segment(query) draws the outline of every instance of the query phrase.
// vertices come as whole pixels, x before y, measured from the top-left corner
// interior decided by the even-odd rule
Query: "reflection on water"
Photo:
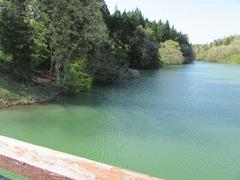
[[[76,97],[67,97],[63,101],[46,105],[37,105],[25,107],[16,107],[0,111],[0,134],[76,155],[138,171],[171,180],[240,180],[240,110],[240,65],[227,65],[204,63],[196,63],[191,65],[166,67],[158,71],[141,71],[141,78],[116,85],[97,89],[93,92],[84,93]]]

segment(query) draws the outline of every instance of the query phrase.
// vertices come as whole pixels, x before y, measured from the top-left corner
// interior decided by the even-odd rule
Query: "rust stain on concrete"
[[[34,180],[70,180],[109,180],[160,180],[160,179],[126,170],[97,162],[83,158],[63,153],[23,142],[13,139],[2,136],[0,136],[0,167],[7,170],[17,174],[28,178]]]

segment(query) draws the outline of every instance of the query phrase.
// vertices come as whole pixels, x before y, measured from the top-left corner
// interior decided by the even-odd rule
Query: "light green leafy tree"
[[[89,90],[92,86],[93,79],[87,71],[87,63],[85,59],[78,59],[68,65],[69,67],[69,72],[66,76],[66,80],[64,85],[64,89],[68,92],[78,92],[82,91]]]
[[[160,43],[160,45],[159,54],[163,63],[164,64],[169,65],[174,64],[172,65],[182,64],[184,63],[184,59],[183,55],[181,51],[181,47],[180,47],[179,43],[172,40],[169,40],[163,43]]]

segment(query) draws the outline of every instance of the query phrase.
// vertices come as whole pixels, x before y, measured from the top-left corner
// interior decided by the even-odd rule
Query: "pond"
[[[74,97],[67,97],[59,102],[52,103],[45,105],[39,105],[16,107],[0,110],[0,134],[35,144],[109,164],[171,180],[240,180],[240,65],[229,65],[197,62],[189,65],[163,67],[159,70],[151,71],[141,71],[141,78],[110,86],[96,89],[92,92],[84,93]]]

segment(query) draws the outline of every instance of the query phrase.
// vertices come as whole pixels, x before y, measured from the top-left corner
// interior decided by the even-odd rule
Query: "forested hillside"
[[[194,49],[196,54],[196,59],[198,60],[202,60],[207,61],[224,63],[235,64],[239,64],[240,62],[240,36],[231,36],[229,37],[217,40],[209,44],[201,45],[194,45]]]
[[[76,92],[89,89],[95,84],[102,84],[111,83],[118,80],[120,75],[124,73],[128,68],[137,69],[156,69],[162,64],[160,47],[166,41],[171,40],[177,43],[176,49],[181,58],[181,63],[188,63],[192,62],[194,55],[191,45],[186,35],[178,31],[166,21],[151,21],[144,17],[139,9],[128,12],[121,12],[117,10],[111,15],[104,0],[25,0],[1,0],[0,5],[0,66],[1,72],[7,74],[20,82],[27,84],[35,83],[50,80],[51,84],[66,92]],[[164,57],[169,56],[165,52]]]

